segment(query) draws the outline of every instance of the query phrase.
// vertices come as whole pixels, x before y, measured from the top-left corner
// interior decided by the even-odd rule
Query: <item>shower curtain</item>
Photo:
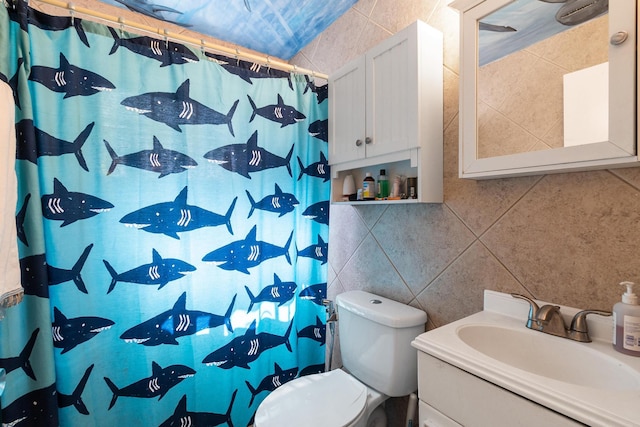
[[[326,295],[329,179],[326,138],[327,116],[326,88],[306,78],[203,52],[198,48],[141,35],[68,16],[50,16],[36,11],[21,0],[0,9],[0,80],[13,90],[16,115],[18,198],[16,213],[24,302],[9,309],[0,324],[0,366],[7,371],[6,388],[0,401],[3,426],[94,426],[249,425],[259,404],[271,391],[297,376],[324,371],[325,312],[321,302]]]

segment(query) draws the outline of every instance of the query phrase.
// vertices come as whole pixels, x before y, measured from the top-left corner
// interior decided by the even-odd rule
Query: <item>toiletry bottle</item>
[[[377,193],[379,198],[384,198],[389,197],[389,181],[387,176],[386,175],[386,170],[381,168],[380,173],[380,174],[378,178],[378,191]]]
[[[370,172],[367,172],[364,180],[363,181],[363,200],[371,200],[375,199],[376,186],[375,181]]]
[[[614,327],[613,346],[615,350],[628,355],[640,357],[640,307],[637,296],[633,291],[634,282],[623,282],[619,284],[627,287],[627,291],[622,295],[622,301],[615,304],[613,308],[613,317]]]

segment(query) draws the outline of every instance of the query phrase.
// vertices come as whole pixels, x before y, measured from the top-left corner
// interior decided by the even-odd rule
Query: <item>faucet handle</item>
[[[515,293],[511,293],[511,296],[515,298],[525,300],[530,304],[527,322],[525,327],[532,329],[537,329],[534,327],[534,323],[539,310],[539,307],[536,302],[527,296]]]
[[[607,311],[590,309],[586,309],[579,312],[573,317],[570,328],[569,333],[576,340],[582,342],[591,342],[591,339],[588,334],[588,325],[586,319],[588,314],[594,314],[604,316],[611,316],[613,312]]]

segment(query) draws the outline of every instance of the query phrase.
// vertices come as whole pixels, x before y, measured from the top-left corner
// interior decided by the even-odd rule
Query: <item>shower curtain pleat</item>
[[[72,17],[56,17],[37,12],[21,0],[0,11],[0,79],[15,95],[18,197],[16,216],[24,301],[8,310],[0,325],[0,367],[6,369],[6,389],[0,400],[2,423],[14,426],[94,426],[249,425],[260,402],[274,389],[298,376],[324,371],[325,314],[321,297],[326,296],[329,188],[326,135],[327,105],[324,87],[317,87],[307,78],[267,69],[259,74],[248,63],[203,52],[181,44],[138,35]]]

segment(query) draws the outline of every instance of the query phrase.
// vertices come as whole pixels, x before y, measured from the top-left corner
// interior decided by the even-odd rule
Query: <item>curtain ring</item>
[[[120,25],[119,27],[120,31],[120,36],[123,37],[124,33],[125,19],[122,17],[118,17],[118,21]]]
[[[71,24],[73,27],[75,24],[75,5],[71,2],[67,4],[67,8],[68,8],[70,12]]]

